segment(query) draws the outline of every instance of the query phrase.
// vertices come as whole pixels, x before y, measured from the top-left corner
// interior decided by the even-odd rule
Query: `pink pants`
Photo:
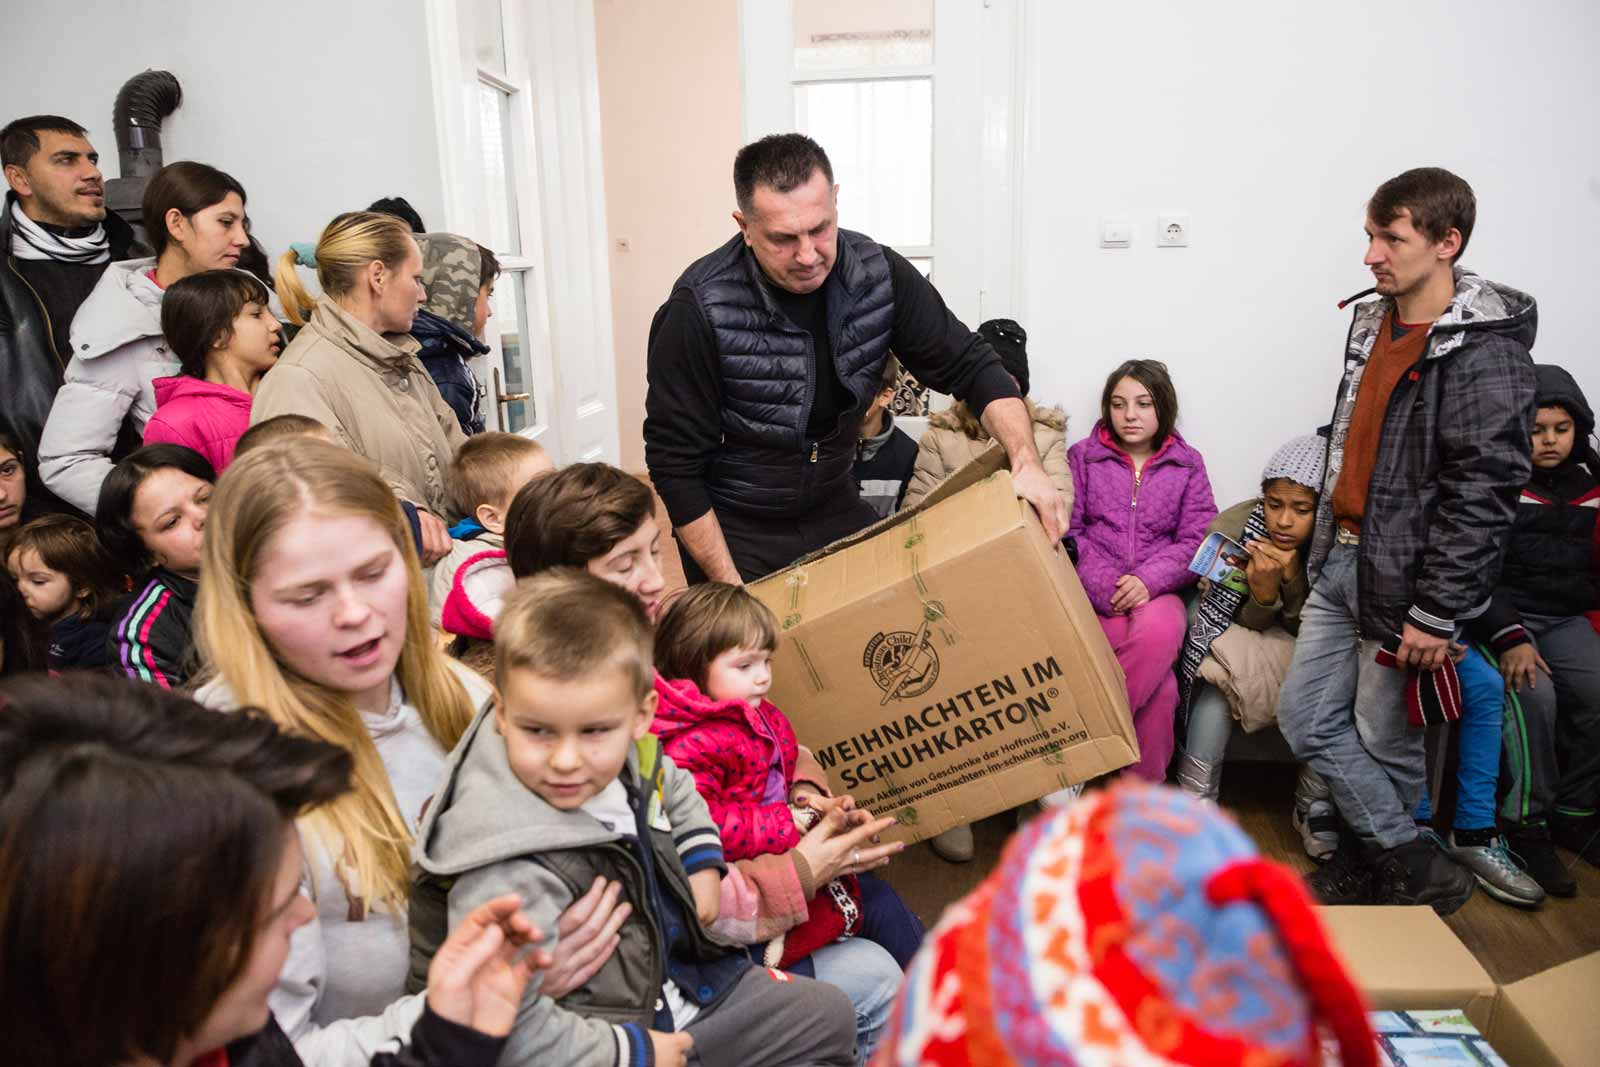
[[[1174,717],[1178,699],[1178,686],[1174,669],[1186,631],[1187,619],[1184,604],[1176,595],[1164,594],[1124,615],[1097,617],[1124,672],[1128,696],[1141,757],[1127,772],[1152,783],[1163,783],[1174,749]]]

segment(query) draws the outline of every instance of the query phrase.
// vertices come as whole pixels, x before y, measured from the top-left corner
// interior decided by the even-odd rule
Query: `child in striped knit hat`
[[[1314,1067],[1327,1061],[1324,1033],[1346,1067],[1375,1067],[1377,1049],[1359,995],[1333,952],[1293,871],[1259,857],[1243,831],[1217,810],[1175,790],[1126,781],[1032,823],[1011,840],[998,867],[976,891],[950,908],[909,969],[895,1017],[873,1063],[874,1067],[1199,1067]]]

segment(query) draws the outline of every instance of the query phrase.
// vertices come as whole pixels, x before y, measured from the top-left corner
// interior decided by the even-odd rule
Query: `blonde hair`
[[[361,273],[370,262],[379,261],[391,269],[398,269],[417,246],[407,223],[391,215],[364,211],[339,214],[323,229],[315,248],[315,268],[319,284],[326,295],[335,299],[355,290]],[[301,326],[316,304],[295,271],[300,254],[291,249],[279,257],[274,273],[275,289],[289,321]]]
[[[403,916],[408,899],[410,834],[374,743],[350,698],[293,673],[280,664],[254,618],[250,588],[262,556],[275,534],[301,513],[363,516],[378,522],[399,550],[408,574],[406,633],[396,672],[408,700],[435,741],[447,751],[454,746],[475,712],[469,697],[431,636],[424,583],[408,525],[395,497],[369,462],[345,449],[313,439],[297,439],[258,448],[233,463],[217,487],[207,526],[195,628],[195,640],[208,674],[225,681],[238,705],[259,707],[284,730],[342,746],[352,754],[353,790],[302,818],[301,823],[320,839],[335,862],[348,897],[386,905]]]
[[[458,450],[451,464],[449,478],[451,496],[459,513],[472,517],[477,507],[484,504],[507,505],[523,486],[510,483],[524,460],[542,459],[549,463],[546,451],[535,441],[517,434],[502,432],[485,432],[470,437]]]
[[[641,700],[653,690],[652,631],[639,599],[620,587],[577,568],[556,567],[521,580],[505,602],[495,624],[495,665],[497,681],[503,682],[511,670],[523,669],[560,681],[583,679],[608,669],[622,671]]]

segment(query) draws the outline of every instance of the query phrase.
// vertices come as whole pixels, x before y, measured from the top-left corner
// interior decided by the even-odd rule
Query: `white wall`
[[[327,221],[341,211],[363,208],[379,196],[404,195],[430,224],[443,217],[443,202],[422,0],[281,0],[270,4],[173,0],[160,4],[89,0],[72,6],[70,20],[46,3],[7,5],[0,55],[1,122],[37,112],[60,113],[88,127],[108,179],[120,174],[111,114],[116,92],[127,78],[147,68],[171,70],[183,85],[184,105],[162,125],[165,160],[196,159],[228,171],[246,187],[255,232],[273,256],[293,241],[313,241]]]
[[[1024,33],[1027,89],[1022,232],[1023,293],[1017,316],[1029,330],[1033,395],[1067,406],[1072,441],[1089,432],[1105,375],[1123,358],[1146,356],[1166,360],[1178,383],[1184,435],[1205,454],[1221,507],[1252,493],[1261,467],[1277,442],[1329,420],[1349,315],[1335,301],[1371,284],[1362,263],[1364,203],[1378,183],[1414,165],[1444,165],[1471,181],[1479,199],[1478,223],[1463,265],[1534,294],[1541,307],[1535,360],[1569,366],[1594,401],[1600,401],[1600,347],[1594,343],[1596,248],[1600,246],[1600,112],[1600,5],[1580,0],[1513,5],[1491,0],[1356,0],[1336,5],[1253,0],[1221,5],[1155,0],[1090,5],[1028,0]],[[1155,216],[1165,210],[1192,216],[1192,245],[1181,250],[1154,247]],[[1136,228],[1129,252],[1098,249],[1100,217],[1127,218]]]

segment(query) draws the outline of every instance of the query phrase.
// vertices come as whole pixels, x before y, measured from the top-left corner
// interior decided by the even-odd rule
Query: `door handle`
[[[512,403],[531,399],[531,392],[524,392],[508,394],[501,393],[502,381],[500,368],[496,367],[493,371],[494,391],[497,405],[503,407]]]

